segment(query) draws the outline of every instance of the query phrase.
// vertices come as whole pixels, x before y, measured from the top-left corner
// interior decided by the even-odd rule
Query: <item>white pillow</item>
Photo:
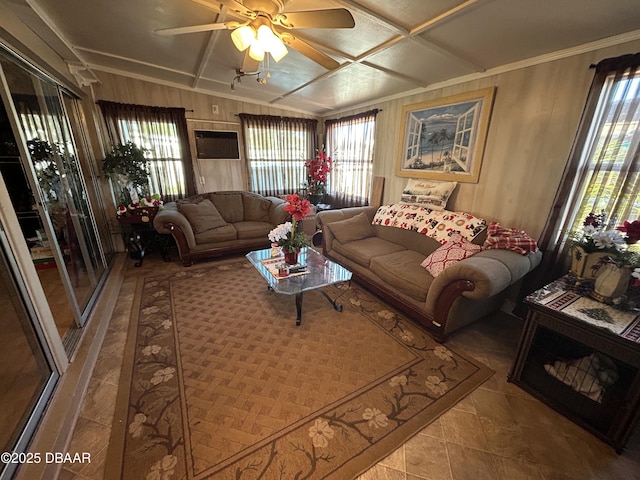
[[[447,182],[425,179],[409,179],[403,191],[400,202],[418,205],[435,210],[445,210],[447,202],[457,185],[457,182]]]

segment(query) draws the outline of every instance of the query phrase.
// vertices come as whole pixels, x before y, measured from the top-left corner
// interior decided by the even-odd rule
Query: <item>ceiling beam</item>
[[[192,86],[193,88],[197,88],[214,49],[218,41],[220,31],[211,31],[208,36],[206,45],[199,60],[197,69]],[[227,17],[228,8],[223,6],[220,10],[213,23],[224,22]],[[192,0],[199,4],[203,4],[204,2]]]
[[[424,82],[379,66],[367,60],[371,56],[384,51],[405,40],[410,40],[422,46],[454,60],[473,72],[480,72],[486,70],[481,66],[477,65],[447,49],[430,42],[418,35],[443,20],[474,4],[478,0],[467,0],[432,18],[410,30],[394,22],[390,19],[360,4],[354,0],[339,0],[338,3],[367,17],[386,28],[396,33],[396,36],[354,58],[344,53],[307,39],[297,33],[295,35],[322,51],[347,58],[348,62],[341,64],[338,68],[323,74],[279,96],[270,102],[273,103],[292,95],[341,71],[355,63],[360,63],[369,67],[404,80],[423,88],[427,86]],[[193,0],[199,2],[204,0]]]
[[[455,52],[425,39],[419,35],[436,24],[477,2],[477,0],[467,0],[460,4],[438,15],[415,27],[410,30],[394,22],[390,19],[378,13],[373,11],[354,0],[339,0],[339,3],[358,12],[397,34],[397,36],[375,47],[359,56],[354,62],[362,62],[368,57],[385,50],[404,40],[410,40],[421,46],[429,49],[459,63],[466,68],[470,69],[474,72],[480,72],[486,69]]]
[[[25,0],[25,2],[45,25],[76,58],[76,62],[71,62],[68,60],[64,60],[73,76],[74,76],[80,87],[86,86],[82,83],[94,83],[99,81],[97,77],[90,67],[88,63],[77,51],[74,45],[69,42],[56,25],[41,7],[33,0]],[[82,79],[75,74],[80,71],[87,72],[82,74]]]

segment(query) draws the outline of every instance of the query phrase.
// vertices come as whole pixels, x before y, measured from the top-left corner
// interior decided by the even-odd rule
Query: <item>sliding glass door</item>
[[[107,264],[97,233],[98,229],[92,214],[91,205],[66,108],[74,103],[65,96],[57,85],[25,66],[0,56],[0,72],[6,91],[7,115],[12,119],[16,138],[15,146],[34,199],[33,212],[38,215],[40,228],[25,229],[25,237],[59,332],[69,353],[80,336],[79,328],[83,326],[107,270]]]
[[[14,456],[6,458],[4,453],[0,465],[0,479],[9,479],[20,463],[18,455],[25,450],[47,401],[53,391],[58,375],[54,371],[53,362],[49,354],[33,310],[19,276],[2,227],[0,222],[0,312],[0,332],[0,390],[0,448],[2,452],[14,452]]]

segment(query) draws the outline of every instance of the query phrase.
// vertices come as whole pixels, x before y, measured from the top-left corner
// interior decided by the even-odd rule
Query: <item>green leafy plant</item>
[[[103,171],[107,174],[122,175],[137,188],[140,187],[144,191],[148,189],[149,163],[144,154],[149,150],[139,147],[134,143],[129,141],[125,144],[119,144],[113,147],[111,151],[106,155],[103,164]]]
[[[113,146],[111,150],[105,157],[102,168],[105,173],[112,176],[112,178],[120,187],[120,194],[119,203],[127,205],[130,201],[130,196],[128,192],[128,185],[131,184],[137,190],[139,195],[144,195],[148,194],[149,187],[148,183],[149,171],[149,162],[145,157],[146,149],[139,147],[134,143],[130,141],[125,144],[120,144]]]

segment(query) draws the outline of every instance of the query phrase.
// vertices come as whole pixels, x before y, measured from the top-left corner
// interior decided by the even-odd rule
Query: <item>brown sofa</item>
[[[153,226],[160,234],[171,234],[176,242],[183,265],[190,266],[196,260],[269,247],[268,233],[277,225],[286,221],[288,215],[284,209],[285,203],[282,199],[274,197],[265,197],[251,192],[241,191],[224,191],[207,193],[165,204],[153,220]]]
[[[437,240],[418,232],[401,228],[371,224],[377,211],[377,207],[357,207],[338,210],[323,211],[317,214],[317,221],[322,230],[324,254],[352,271],[355,279],[426,327],[438,341],[445,341],[450,333],[500,308],[504,299],[506,289],[520,279],[540,263],[543,254],[539,251],[525,256],[509,250],[501,249],[484,250],[447,267],[435,279],[421,264],[424,259],[442,245]],[[473,243],[482,245],[486,236],[486,232],[474,238]]]

